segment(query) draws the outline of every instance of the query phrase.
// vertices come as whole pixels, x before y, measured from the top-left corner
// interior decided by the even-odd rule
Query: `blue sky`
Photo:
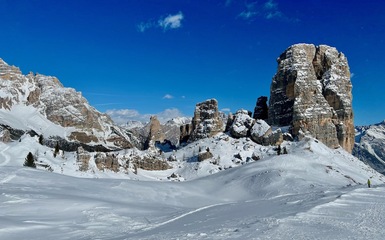
[[[25,73],[31,71],[58,77],[65,86],[81,91],[91,104],[99,110],[126,119],[149,119],[149,114],[159,114],[163,117],[170,117],[179,115],[192,116],[196,103],[212,98],[218,99],[220,109],[233,112],[241,108],[253,110],[257,98],[262,95],[269,96],[271,80],[277,68],[276,58],[290,45],[297,43],[327,44],[335,47],[347,56],[352,74],[355,121],[356,125],[375,123],[385,119],[384,105],[385,71],[384,45],[385,31],[385,3],[379,0],[368,1],[306,0],[291,1],[287,0],[260,0],[256,1],[238,0],[86,0],[0,0],[0,57],[10,64],[18,66]]]

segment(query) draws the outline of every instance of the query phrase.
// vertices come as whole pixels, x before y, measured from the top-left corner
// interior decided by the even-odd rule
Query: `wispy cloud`
[[[274,9],[274,11],[277,7],[279,5],[275,2],[273,1],[275,0],[270,0],[264,3],[264,8],[268,10]]]
[[[165,30],[172,29],[176,29],[181,27],[182,25],[182,23],[181,23],[184,18],[184,16],[182,12],[180,12],[174,15],[169,15],[163,19],[160,19],[158,22],[159,26],[163,28]]]
[[[224,112],[231,112],[231,109],[229,108],[222,108],[221,111]]]
[[[250,21],[255,20],[257,17],[266,19],[267,20],[278,19],[288,21],[293,21],[297,23],[298,19],[292,19],[288,17],[279,9],[279,5],[277,1],[275,0],[269,0],[261,3],[256,1],[255,2],[247,3],[247,1],[244,5],[245,9],[237,16],[240,18]]]
[[[153,22],[149,21],[150,22],[142,22],[137,25],[137,28],[139,32],[144,32],[148,29],[154,26]]]
[[[253,2],[251,3],[245,3],[245,5],[246,9],[239,14],[238,17],[243,18],[243,19],[248,20],[252,19],[256,16],[258,15],[258,2]]]
[[[152,28],[162,28],[164,31],[172,29],[177,29],[182,27],[182,21],[184,18],[184,16],[182,12],[178,12],[178,13],[173,15],[171,14],[165,17],[160,17],[157,21],[151,20],[139,23],[136,27],[138,31],[142,33]]]
[[[183,117],[185,116],[179,109],[175,108],[171,108],[169,109],[165,109],[164,111],[157,113],[149,114],[151,113],[142,114],[138,111],[134,109],[115,109],[107,110],[106,113],[107,114],[111,117],[116,124],[125,124],[129,121],[137,121],[142,122],[144,123],[149,122],[151,116],[156,115],[161,123],[164,123],[171,119],[179,117]]]
[[[163,96],[163,99],[172,99],[175,97],[169,94],[165,94],[167,95]]]

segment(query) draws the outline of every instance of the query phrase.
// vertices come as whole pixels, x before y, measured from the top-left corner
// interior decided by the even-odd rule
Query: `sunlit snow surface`
[[[213,174],[205,177],[195,177],[192,181],[178,182],[156,181],[141,181],[125,179],[97,178],[78,178],[57,173],[21,167],[24,155],[19,157],[15,151],[17,143],[0,144],[0,239],[186,239],[383,239],[385,232],[383,226],[385,218],[385,196],[384,177],[342,150],[332,150],[312,139],[306,139],[290,147],[289,155],[272,156]],[[375,187],[368,189],[365,183],[369,177]],[[147,179],[160,173],[142,172],[138,174],[146,174]],[[33,145],[28,143],[28,139],[24,139],[25,148]],[[202,162],[206,169],[211,165]]]

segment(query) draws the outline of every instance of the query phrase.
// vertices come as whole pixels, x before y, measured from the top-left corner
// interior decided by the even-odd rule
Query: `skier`
[[[368,183],[368,188],[372,187],[371,186],[370,178],[369,180],[368,178],[367,185]]]

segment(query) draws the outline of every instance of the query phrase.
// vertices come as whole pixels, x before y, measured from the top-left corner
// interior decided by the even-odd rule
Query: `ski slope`
[[[85,239],[253,239],[383,239],[384,233],[383,223],[385,219],[385,194],[384,177],[352,156],[340,149],[332,150],[315,140],[308,138],[292,146],[288,155],[273,156],[206,176],[182,182],[164,181],[141,181],[129,179],[96,178],[80,178],[53,172],[17,166],[14,159],[17,155],[9,152],[15,143],[0,145],[6,151],[0,151],[2,162],[0,169],[0,239]],[[369,177],[374,187],[369,189],[365,184]]]

